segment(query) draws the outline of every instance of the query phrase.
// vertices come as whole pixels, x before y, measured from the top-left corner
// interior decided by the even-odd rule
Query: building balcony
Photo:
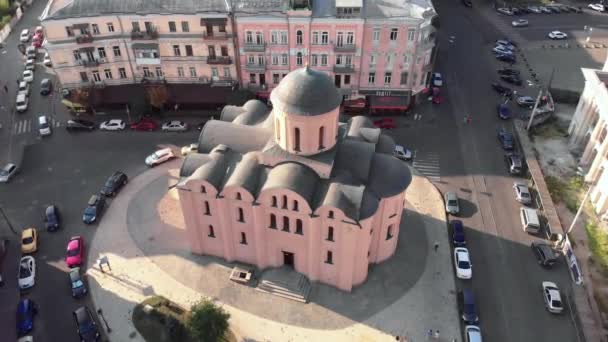
[[[245,67],[246,70],[250,72],[265,72],[266,70],[266,64],[246,64]]]
[[[99,66],[100,63],[104,63],[106,62],[105,59],[94,59],[90,60],[86,59],[81,59],[76,61],[76,64],[81,66],[88,67],[94,67]]]
[[[159,58],[144,58],[136,57],[135,60],[136,64],[141,65],[156,65],[161,64],[161,59]]]
[[[356,52],[357,49],[355,44],[340,44],[342,45],[335,44],[334,47],[334,52],[342,52],[346,53],[350,52],[352,53]]]
[[[159,85],[168,83],[164,76],[159,77],[157,76],[138,76],[135,78],[136,82],[139,82],[143,84],[149,84],[151,85],[155,84]]]
[[[79,44],[83,44],[92,43],[94,39],[94,37],[90,34],[83,34],[85,35],[80,35],[76,36],[76,43]]]
[[[225,40],[229,39],[233,37],[233,33],[221,32],[214,32],[210,34],[209,35],[207,32],[203,33],[203,39],[206,40],[216,41],[217,40]]]
[[[342,73],[342,74],[346,73],[348,74],[355,73],[355,70],[354,65],[334,65],[333,68],[333,72],[336,73]]]
[[[265,43],[258,44],[256,43],[244,43],[243,48],[244,51],[247,52],[261,52],[265,51],[266,45]]]
[[[219,77],[212,77],[211,82],[211,87],[231,87],[238,83],[237,82],[237,81],[231,77],[221,77],[217,76]]]
[[[154,30],[144,31],[132,31],[131,34],[131,39],[134,40],[154,40],[158,39],[159,35],[157,30],[155,28]]]
[[[207,64],[214,65],[228,65],[232,64],[232,60],[231,57],[227,56],[209,56],[207,59]]]

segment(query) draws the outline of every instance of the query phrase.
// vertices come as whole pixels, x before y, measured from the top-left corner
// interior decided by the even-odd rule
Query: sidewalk
[[[414,177],[406,196],[408,211],[405,220],[420,220],[426,235],[426,246],[419,246],[426,253],[423,257],[426,267],[414,286],[400,298],[370,318],[336,330],[314,329],[291,325],[259,317],[238,308],[224,304],[225,309],[231,314],[231,327],[240,340],[261,341],[395,341],[395,336],[405,336],[411,341],[424,341],[427,329],[437,329],[441,331],[442,341],[461,340],[460,322],[456,304],[454,275],[451,265],[446,221],[441,194],[427,179],[419,176],[412,170]],[[140,191],[168,173],[174,176],[181,161],[177,160],[148,171],[134,178],[113,202],[97,228],[98,233],[90,244],[90,249],[87,261],[87,270],[90,293],[97,309],[101,307],[112,331],[108,335],[109,341],[143,341],[131,323],[131,313],[135,304],[152,295],[162,295],[187,308],[204,295],[183,284],[150,260],[136,244],[128,229],[127,215],[130,205],[138,205],[133,200]],[[101,273],[95,262],[102,255],[108,256],[113,271]],[[434,252],[432,246],[437,240],[441,247],[438,252]],[[156,255],[155,258],[172,258],[172,255]],[[200,274],[200,282],[205,280],[205,274]]]

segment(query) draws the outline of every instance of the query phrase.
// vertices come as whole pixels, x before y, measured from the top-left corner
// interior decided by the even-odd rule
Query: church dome
[[[331,79],[328,75],[322,72],[313,70],[307,66],[293,71],[288,74],[272,92],[270,98],[274,107],[286,113],[291,114],[305,116],[314,116],[327,113],[337,108],[340,104],[342,99]]]

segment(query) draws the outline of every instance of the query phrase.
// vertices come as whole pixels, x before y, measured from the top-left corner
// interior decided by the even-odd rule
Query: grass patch
[[[567,128],[557,124],[555,121],[549,124],[541,125],[535,127],[534,134],[546,139],[558,138],[562,138],[568,135]]]
[[[588,237],[589,245],[592,255],[591,260],[594,265],[599,269],[603,276],[608,277],[608,235],[595,223],[587,223],[585,226],[586,232]]]
[[[580,205],[586,186],[581,176],[574,176],[564,180],[552,176],[545,177],[545,181],[552,198],[556,202],[563,202],[572,213],[575,213]]]

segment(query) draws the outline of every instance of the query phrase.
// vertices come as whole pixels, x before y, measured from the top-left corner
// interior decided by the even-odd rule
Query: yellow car
[[[27,254],[36,252],[37,248],[37,232],[35,228],[28,228],[23,230],[21,242],[22,242],[21,250],[23,254]]]

